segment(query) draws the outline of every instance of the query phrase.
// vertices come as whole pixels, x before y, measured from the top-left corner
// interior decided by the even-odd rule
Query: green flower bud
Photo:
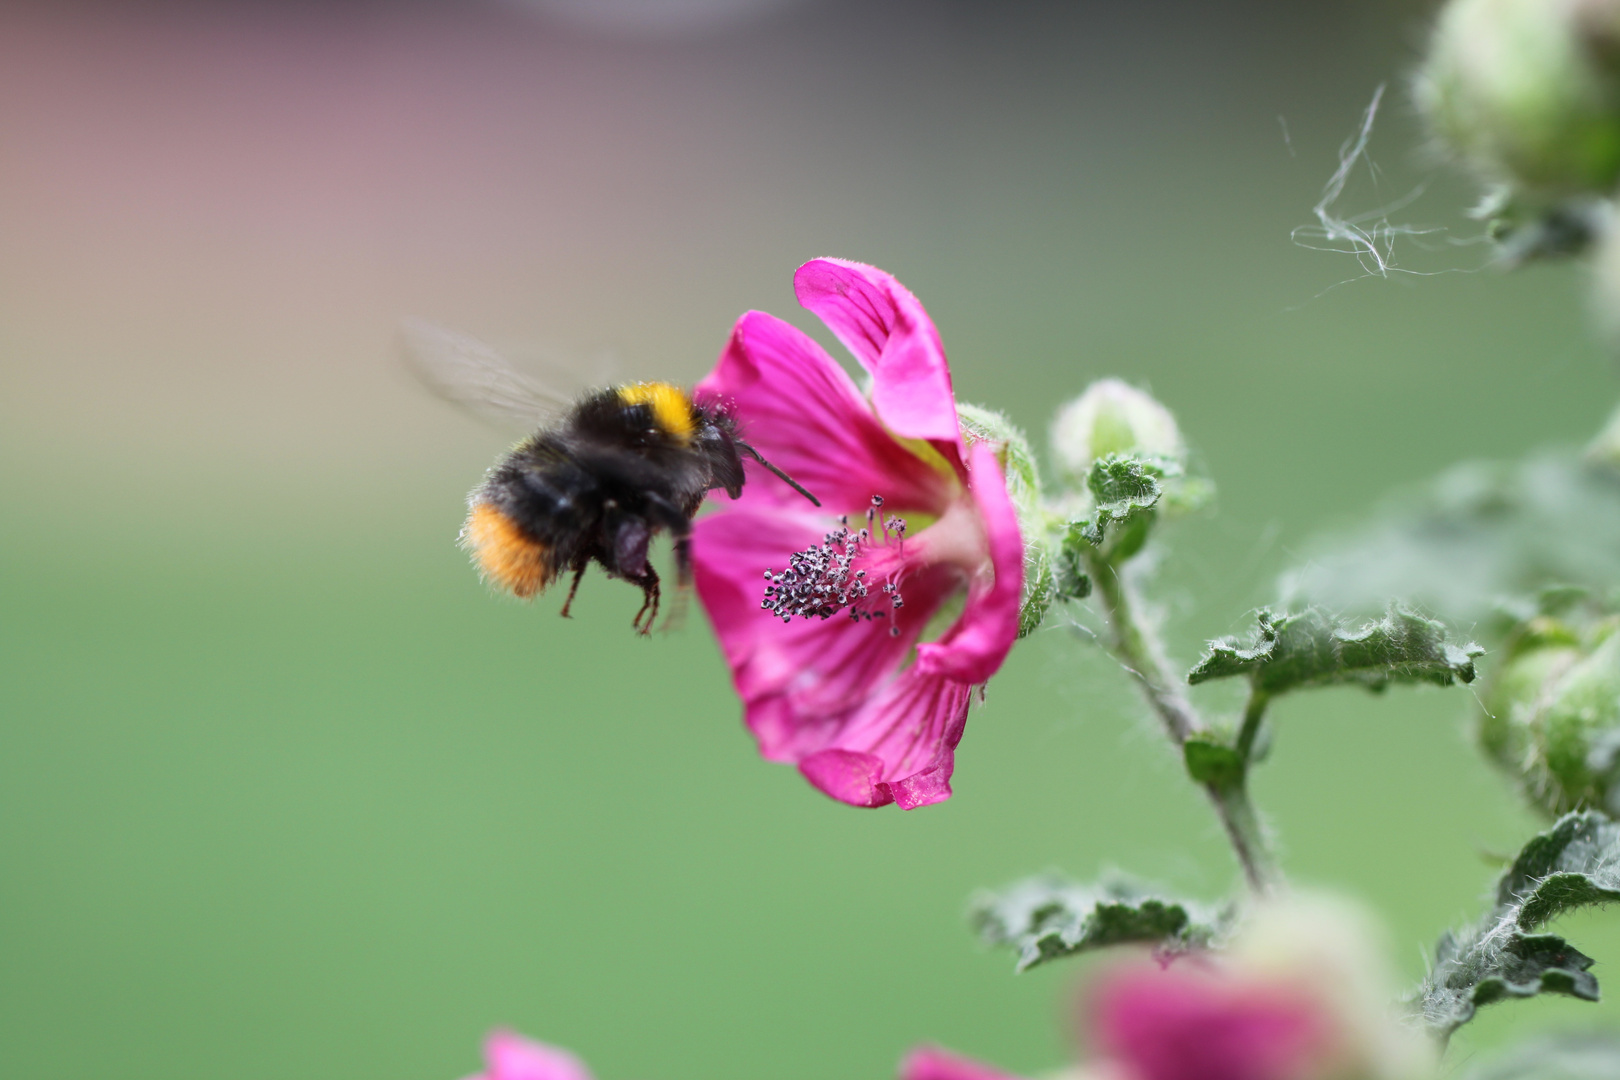
[[[1540,616],[1531,620],[1510,647],[1505,662],[1484,692],[1477,734],[1482,749],[1516,780],[1531,803],[1553,817],[1578,808],[1594,808],[1613,813],[1620,809],[1620,632],[1620,619],[1609,616],[1582,627],[1567,619]]]
[[[1187,451],[1172,413],[1150,395],[1120,380],[1111,378],[1092,383],[1083,394],[1060,409],[1051,429],[1051,443],[1059,469],[1072,487],[1083,488],[1094,462],[1113,453],[1162,458],[1184,467]]]
[[[1488,180],[1507,183],[1534,201],[1552,203],[1585,193],[1609,194],[1620,175],[1620,0],[1451,0],[1441,12],[1414,90],[1418,105],[1437,136]]]
[[[1024,545],[1024,580],[1020,614],[1019,638],[1026,636],[1039,626],[1056,595],[1056,580],[1046,513],[1042,507],[1042,487],[1037,464],[1025,434],[1004,415],[986,408],[958,403],[958,416],[964,435],[970,443],[987,441],[1001,444],[1000,461],[1017,516]]]

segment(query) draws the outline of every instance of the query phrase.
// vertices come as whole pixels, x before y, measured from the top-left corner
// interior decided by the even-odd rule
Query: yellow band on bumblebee
[[[663,431],[684,443],[690,440],[694,430],[691,400],[683,389],[670,384],[661,382],[639,382],[621,387],[618,391],[621,402],[627,406],[645,404],[650,407],[655,424]]]

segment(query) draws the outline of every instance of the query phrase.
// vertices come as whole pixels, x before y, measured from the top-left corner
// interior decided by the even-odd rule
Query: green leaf
[[[1620,1075],[1620,1038],[1607,1034],[1594,1033],[1543,1038],[1522,1044],[1505,1055],[1469,1070],[1464,1076],[1466,1080],[1611,1080]]]
[[[1347,534],[1321,538],[1306,547],[1304,563],[1289,573],[1284,594],[1302,606],[1310,602],[1338,610],[1374,613],[1392,596],[1419,603],[1457,625],[1482,625],[1491,620],[1504,598],[1532,598],[1549,584],[1584,585],[1600,596],[1608,595],[1620,578],[1620,470],[1582,462],[1574,453],[1544,454],[1518,462],[1475,462],[1454,467],[1419,489],[1396,495],[1366,527]]]
[[[1055,575],[1058,594],[1064,598],[1074,600],[1083,599],[1091,594],[1093,584],[1087,570],[1086,551],[1091,545],[1085,537],[1087,522],[1070,522],[1056,542],[1057,550]]]
[[[1201,905],[1166,898],[1127,878],[1113,877],[1095,885],[1080,885],[1052,875],[1017,883],[999,894],[985,894],[975,899],[971,911],[972,922],[986,943],[1012,947],[1018,952],[1017,971],[1023,971],[1052,959],[1119,944],[1149,942],[1170,953],[1213,945],[1227,935],[1236,916],[1232,910],[1210,911]]]
[[[1550,920],[1572,908],[1620,900],[1620,826],[1594,811],[1571,813],[1528,843],[1497,884],[1495,908],[1476,926],[1460,934],[1445,934],[1437,947],[1434,967],[1410,1004],[1414,1012],[1432,1027],[1446,1035],[1471,1019],[1478,1007],[1501,1000],[1554,993],[1591,1001],[1599,1000],[1598,982],[1588,971],[1594,962],[1558,935],[1536,932]]]
[[[1095,547],[1103,548],[1111,530],[1135,521],[1145,525],[1144,515],[1158,503],[1164,491],[1162,480],[1177,468],[1172,463],[1155,459],[1145,459],[1119,454],[1111,454],[1094,462],[1087,480],[1094,502],[1092,519],[1080,525],[1082,536]],[[1136,540],[1135,546],[1118,554],[1129,555],[1140,547],[1141,540]],[[1116,536],[1112,547],[1121,548],[1121,538]]]
[[[1229,637],[1211,642],[1205,658],[1187,675],[1190,684],[1239,675],[1247,676],[1257,689],[1271,695],[1305,687],[1352,684],[1378,691],[1392,682],[1469,683],[1476,677],[1473,659],[1484,651],[1472,642],[1459,646],[1448,641],[1445,625],[1399,607],[1391,607],[1382,619],[1354,627],[1313,606],[1295,614],[1278,615],[1266,608],[1257,612],[1257,627],[1248,645]]]
[[[1587,904],[1620,900],[1620,826],[1600,813],[1585,811],[1565,815],[1552,828],[1529,841],[1500,881],[1497,890],[1498,913],[1513,909],[1518,928],[1528,930],[1544,924],[1569,909]]]
[[[1427,1024],[1445,1036],[1472,1019],[1479,1007],[1510,998],[1526,998],[1545,993],[1562,994],[1590,1001],[1600,1000],[1597,980],[1588,972],[1594,961],[1568,945],[1562,937],[1554,934],[1524,935],[1510,932],[1488,948],[1476,941],[1445,936],[1437,947],[1435,966],[1414,1004],[1416,1013]]]

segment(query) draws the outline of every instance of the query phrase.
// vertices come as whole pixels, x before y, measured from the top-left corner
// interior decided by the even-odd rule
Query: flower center
[[[767,569],[764,574],[767,582],[760,607],[788,624],[794,616],[825,619],[845,610],[853,621],[884,619],[905,605],[899,586],[903,563],[906,522],[898,517],[881,518],[882,496],[873,496],[864,527],[851,532],[847,516],[840,519],[840,528],[826,534],[823,542],[791,555],[787,570],[775,574]],[[890,635],[898,636],[899,628],[891,624]]]

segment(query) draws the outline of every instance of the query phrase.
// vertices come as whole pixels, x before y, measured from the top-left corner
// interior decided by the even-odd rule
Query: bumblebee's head
[[[697,427],[697,413],[690,398],[684,390],[671,384],[660,382],[639,382],[619,387],[616,393],[625,421],[642,431],[633,432],[674,446],[685,447],[690,445]]]

